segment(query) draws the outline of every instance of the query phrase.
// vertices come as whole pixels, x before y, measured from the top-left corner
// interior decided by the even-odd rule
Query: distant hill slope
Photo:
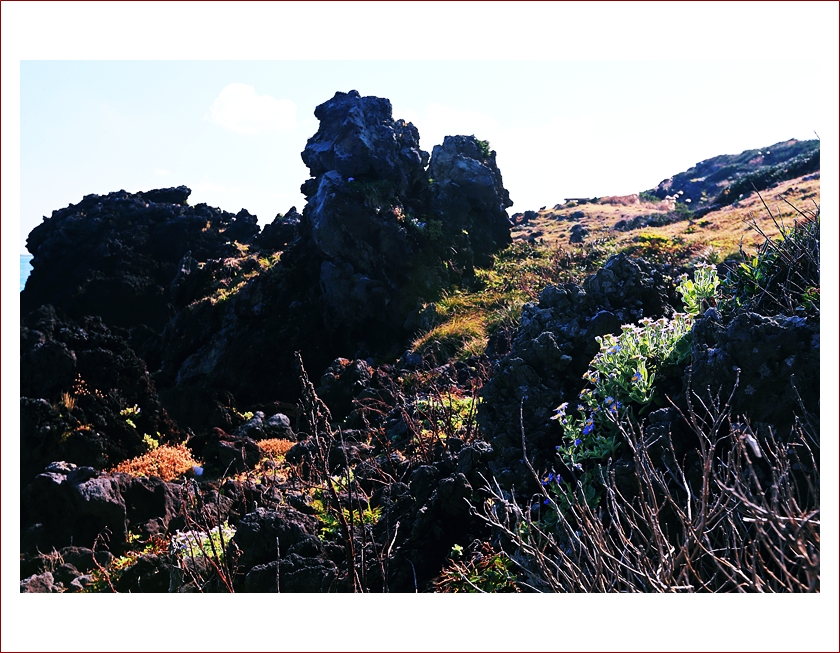
[[[679,195],[681,201],[688,201],[693,207],[713,205],[726,206],[755,190],[761,191],[777,183],[820,171],[820,140],[799,141],[792,139],[768,147],[748,150],[736,155],[720,155],[700,162],[691,168],[661,182],[658,186],[645,192],[645,195],[654,196],[660,200]]]
[[[734,255],[742,246],[763,243],[761,232],[771,234],[779,231],[776,222],[790,226],[795,221],[818,212],[820,199],[820,144],[818,140],[800,141],[793,139],[767,147],[749,150],[736,155],[721,155],[700,162],[688,170],[676,174],[650,190],[632,195],[569,200],[553,207],[512,215],[514,240],[570,248],[595,246],[684,264],[705,259],[715,262]]]

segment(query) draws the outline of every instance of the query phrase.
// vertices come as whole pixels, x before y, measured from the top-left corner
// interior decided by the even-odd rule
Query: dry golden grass
[[[736,253],[742,242],[746,251],[763,242],[764,238],[750,226],[753,220],[764,233],[772,234],[777,231],[772,218],[761,202],[762,197],[775,218],[790,226],[800,217],[794,207],[806,212],[815,210],[820,201],[820,179],[805,180],[801,177],[783,182],[774,187],[761,192],[761,197],[755,193],[717,211],[713,211],[694,221],[684,220],[658,227],[646,227],[625,232],[616,231],[613,226],[621,220],[631,220],[635,217],[668,212],[662,204],[640,202],[640,204],[601,203],[550,209],[538,212],[539,217],[527,225],[514,227],[514,240],[524,240],[536,236],[549,245],[557,244],[568,247],[572,226],[579,224],[588,230],[587,242],[599,239],[607,239],[619,249],[633,244],[640,233],[661,235],[675,245],[694,254],[699,254],[711,248],[723,258]],[[584,213],[577,221],[569,219],[574,212]]]
[[[73,410],[75,406],[75,397],[67,392],[62,392],[60,400],[60,404],[68,410]]]
[[[176,446],[162,445],[148,453],[130,460],[124,461],[109,471],[113,473],[127,473],[133,476],[156,476],[166,481],[170,481],[201,464],[193,458],[191,453],[185,445],[181,444]]]
[[[439,363],[457,357],[465,357],[482,352],[486,346],[487,340],[487,326],[485,316],[476,311],[466,314],[456,314],[451,319],[423,334],[412,343],[412,350],[422,355],[432,354]]]
[[[276,461],[284,457],[289,450],[295,443],[288,440],[276,438],[257,441],[257,443],[261,451],[272,459]]]

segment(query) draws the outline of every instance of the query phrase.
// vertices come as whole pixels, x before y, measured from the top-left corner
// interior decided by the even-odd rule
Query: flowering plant
[[[223,561],[228,543],[234,538],[236,530],[226,522],[219,527],[215,527],[206,531],[191,530],[187,531],[176,531],[170,542],[170,552],[183,560],[199,558],[205,556],[213,558],[218,557]]]
[[[598,337],[600,349],[583,378],[591,385],[582,390],[574,408],[570,410],[568,402],[559,405],[551,419],[558,421],[563,429],[563,444],[557,447],[557,451],[565,461],[574,465],[585,459],[603,459],[618,451],[620,441],[614,424],[618,417],[628,412],[633,417],[653,400],[657,370],[667,361],[680,362],[687,356],[690,349],[689,337],[692,320],[688,314],[678,314],[672,319],[664,318],[654,321],[646,317],[637,325],[623,325],[621,334]]]
[[[551,419],[559,422],[563,430],[563,442],[555,448],[564,463],[574,468],[586,459],[603,460],[617,452],[621,444],[616,423],[619,418],[627,417],[633,421],[656,399],[655,384],[657,374],[664,365],[682,363],[691,351],[691,331],[693,320],[702,302],[713,298],[718,282],[715,268],[704,266],[696,269],[694,281],[684,278],[677,290],[682,294],[687,313],[677,313],[671,318],[664,317],[654,321],[650,318],[644,318],[637,324],[623,324],[621,334],[597,337],[600,348],[583,377],[589,384],[581,391],[573,408],[566,402],[557,407]]]

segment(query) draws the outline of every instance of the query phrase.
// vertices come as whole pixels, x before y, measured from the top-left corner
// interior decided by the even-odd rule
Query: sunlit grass
[[[760,193],[772,213],[771,218],[757,194],[753,193],[728,206],[694,219],[686,218],[659,227],[649,226],[627,231],[618,231],[615,227],[621,220],[630,221],[639,216],[666,215],[670,209],[663,203],[642,202],[632,205],[593,203],[538,211],[538,217],[528,224],[514,227],[514,240],[523,241],[536,236],[547,246],[562,246],[573,250],[582,246],[568,244],[572,228],[578,223],[588,231],[587,242],[599,240],[605,241],[617,251],[625,251],[636,256],[644,256],[647,249],[661,245],[680,263],[717,262],[736,255],[742,245],[746,248],[761,244],[763,239],[751,225],[753,218],[761,230],[767,233],[775,229],[772,217],[791,223],[799,214],[790,204],[801,209],[813,209],[820,201],[820,180],[799,178],[785,181]],[[650,238],[655,235],[663,237],[656,244]]]
[[[575,251],[552,245],[517,242],[495,256],[492,268],[475,270],[475,280],[471,287],[453,288],[434,302],[434,323],[416,335],[412,346],[414,351],[423,355],[431,354],[440,363],[452,359],[462,360],[484,352],[489,337],[500,329],[517,326],[523,303],[537,300],[540,292],[549,284],[577,280],[606,258],[609,252],[599,247],[579,248]]]

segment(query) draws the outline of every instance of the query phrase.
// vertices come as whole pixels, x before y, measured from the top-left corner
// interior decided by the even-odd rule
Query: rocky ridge
[[[509,197],[489,146],[471,136],[449,136],[428,156],[413,125],[393,118],[388,100],[341,92],[315,110],[321,124],[302,154],[312,176],[302,187],[308,203],[300,214],[293,208],[259,231],[254,216],[187,204],[188,188],[89,197],[55,214],[29,236],[36,269],[21,297],[22,592],[80,591],[106,580],[116,592],[215,591],[413,591],[429,589],[462,542],[474,553],[490,542],[500,550],[511,542],[488,527],[475,508],[488,505],[488,479],[524,498],[540,486],[523,463],[523,432],[530,463],[542,472],[551,468],[560,435],[550,416],[556,406],[577,396],[600,337],[644,318],[672,317],[681,307],[669,270],[619,254],[584,282],[550,286],[523,308],[517,328],[493,336],[484,354],[440,365],[404,349],[425,301],[455,284],[466,284],[510,242]],[[732,406],[764,439],[787,434],[799,415],[819,413],[819,322],[810,312],[765,316],[747,310],[725,315],[712,306],[694,322],[691,365],[664,370],[658,384],[682,411],[687,388],[738,388]],[[115,472],[114,465],[159,445],[185,443],[202,464],[173,480]],[[671,436],[680,454],[692,454],[697,437],[666,407],[647,414],[644,428]],[[185,532],[211,537],[230,527],[236,534],[219,545],[223,558],[183,554]],[[633,479],[633,459],[626,452],[610,464],[621,480]],[[266,455],[265,442],[286,442],[282,461]],[[84,247],[91,259],[83,265],[67,256],[66,247]],[[101,570],[114,569],[111,555],[133,564],[112,578]],[[138,536],[147,548],[136,552]]]

